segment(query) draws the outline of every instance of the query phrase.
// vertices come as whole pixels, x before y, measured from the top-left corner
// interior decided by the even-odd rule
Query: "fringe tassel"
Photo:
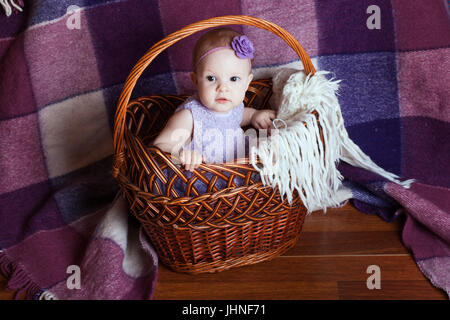
[[[17,291],[15,295],[14,294],[14,299],[18,299],[25,292],[25,299],[35,299],[37,294],[42,292],[41,288],[35,283],[31,280],[29,276],[20,264],[15,263],[10,261],[4,252],[0,252],[0,272],[8,279],[6,290]]]
[[[22,0],[17,0],[17,4],[13,1],[15,0],[0,0],[0,4],[3,8],[7,17],[8,17],[14,12],[22,12],[23,10],[24,4]]]
[[[35,296],[35,300],[58,300],[53,294],[48,291],[41,291]]]

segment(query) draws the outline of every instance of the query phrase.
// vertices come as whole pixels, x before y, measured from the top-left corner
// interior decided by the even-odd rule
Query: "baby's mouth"
[[[228,102],[229,100],[225,98],[218,98],[217,97],[216,102],[223,104]]]

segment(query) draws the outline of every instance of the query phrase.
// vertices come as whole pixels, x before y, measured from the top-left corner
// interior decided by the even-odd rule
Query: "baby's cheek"
[[[203,90],[198,92],[200,101],[203,105],[208,106],[211,100],[211,95],[207,90]]]
[[[248,87],[246,87],[242,90],[240,100],[243,101],[245,97],[245,95],[248,89]]]

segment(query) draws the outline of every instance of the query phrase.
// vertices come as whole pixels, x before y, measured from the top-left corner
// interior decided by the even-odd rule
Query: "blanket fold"
[[[14,298],[17,299],[21,297],[28,299],[34,299],[41,296],[42,290],[40,286],[35,282],[31,279],[29,273],[25,270],[24,266],[17,262],[13,261],[7,256],[5,252],[0,251],[0,271],[8,280],[7,284],[5,289],[15,291]],[[51,296],[45,295],[44,297],[51,299]]]

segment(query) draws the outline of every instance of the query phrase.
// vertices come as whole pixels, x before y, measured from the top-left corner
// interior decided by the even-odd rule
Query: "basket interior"
[[[164,195],[174,198],[185,196],[195,197],[208,193],[217,192],[226,188],[235,188],[241,186],[249,186],[257,183],[260,179],[255,169],[250,165],[246,159],[231,163],[202,166],[193,173],[183,170],[168,154],[164,156],[155,152],[151,146],[152,142],[164,127],[176,108],[187,99],[187,95],[152,95],[138,98],[132,101],[127,109],[126,120],[126,127],[124,134],[127,151],[132,161],[128,166],[126,174],[139,188],[155,195]],[[269,100],[272,93],[270,80],[252,81],[244,101],[245,106],[250,106],[256,109],[270,109]],[[147,173],[147,178],[143,173]]]
[[[164,127],[167,122],[177,107],[183,103],[189,96],[187,95],[152,95],[138,98],[130,102],[127,109],[126,118],[127,131],[135,137],[141,140],[143,144],[150,145],[152,141]],[[244,101],[244,106],[259,109],[271,109],[269,102],[272,92],[271,80],[267,79],[253,81],[250,85],[246,93]]]
[[[188,226],[217,226],[231,223],[236,224],[246,224],[251,219],[257,220],[269,216],[275,216],[297,205],[297,203],[288,204],[280,198],[279,192],[275,192],[270,186],[263,186],[258,173],[248,161],[233,163],[203,165],[192,173],[184,170],[172,161],[169,155],[150,145],[152,141],[164,126],[174,111],[188,96],[157,95],[139,98],[131,102],[127,112],[124,136],[128,155],[123,174],[130,183],[124,185],[125,194],[132,205],[132,209],[145,221],[152,220],[169,225],[176,221],[178,227]],[[243,104],[258,109],[270,109],[269,100],[272,93],[270,80],[259,80],[251,83]]]

